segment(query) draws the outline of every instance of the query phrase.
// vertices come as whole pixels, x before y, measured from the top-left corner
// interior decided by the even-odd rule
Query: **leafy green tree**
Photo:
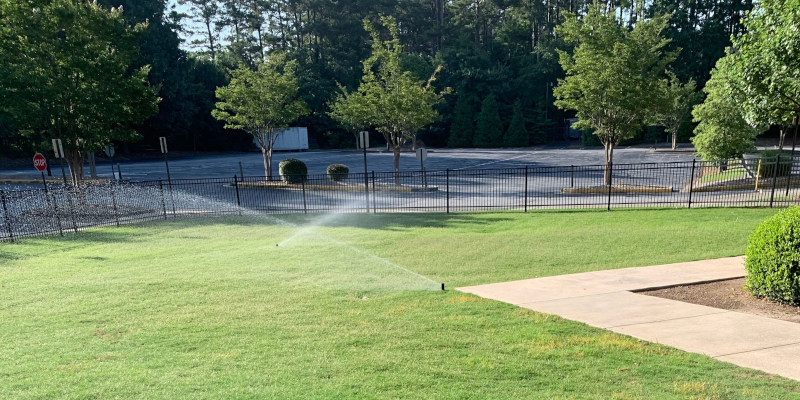
[[[521,107],[521,103],[518,99],[514,104],[513,109],[513,116],[510,125],[503,138],[503,147],[527,147],[529,144],[529,135],[525,127],[525,123]]]
[[[660,102],[661,106],[656,112],[651,122],[664,127],[665,131],[670,135],[672,150],[676,149],[678,133],[683,125],[690,120],[693,107],[701,101],[701,94],[697,92],[695,82],[691,79],[685,83],[681,83],[678,77],[674,73],[668,72],[669,80],[662,80],[662,87],[660,91],[662,98]]]
[[[305,102],[299,98],[297,79],[295,75],[297,64],[294,60],[287,62],[282,54],[277,53],[272,55],[264,62],[259,64],[255,71],[243,65],[232,72],[232,79],[228,85],[217,89],[216,94],[219,100],[212,114],[215,118],[226,122],[225,128],[243,130],[252,135],[262,152],[265,174],[268,178],[272,179],[272,158],[274,144],[282,129],[289,127],[289,124],[308,112]]]
[[[494,94],[489,94],[482,102],[480,111],[477,118],[477,129],[473,139],[473,145],[477,147],[487,148],[496,147],[502,146],[503,125],[499,115],[499,108]]]
[[[754,11],[745,18],[744,25],[746,32],[733,40],[733,51],[725,56],[732,59],[731,67],[742,84],[740,89],[744,92],[742,105],[746,113],[746,119],[755,123],[781,126],[781,132],[779,148],[783,148],[784,139],[789,126],[794,118],[800,115],[800,54],[796,49],[800,48],[800,0],[767,0],[759,2]]]
[[[159,99],[155,88],[148,85],[149,66],[135,68],[132,64],[137,55],[139,38],[147,28],[144,23],[130,27],[124,20],[121,9],[109,10],[94,2],[62,0],[0,3],[0,66],[0,113],[10,116],[22,134],[35,141],[52,138],[61,138],[74,185],[79,185],[83,179],[86,156],[101,149],[112,141],[130,141],[139,137],[133,127],[155,113]]]
[[[382,41],[380,33],[368,20],[364,20],[364,26],[372,38],[372,55],[362,63],[364,74],[358,89],[352,93],[344,93],[338,100],[348,102],[348,105],[332,106],[334,110],[338,108],[363,110],[366,122],[382,134],[393,150],[394,161],[395,181],[399,184],[399,165],[400,153],[404,145],[415,138],[418,130],[438,119],[440,114],[432,107],[442,101],[442,92],[437,93],[431,84],[435,78],[438,68],[427,82],[420,81],[408,71],[404,71],[401,64],[402,47],[400,43],[397,22],[391,17],[381,17],[382,25],[388,30],[390,39]]]
[[[695,122],[699,123],[695,129],[695,135],[692,140],[697,152],[704,160],[715,161],[738,157],[745,153],[755,149],[754,141],[761,129],[746,121],[741,104],[744,100],[744,93],[741,87],[741,83],[731,65],[733,60],[729,58],[723,58],[718,61],[717,66],[712,72],[711,78],[707,83],[703,90],[707,95],[704,102],[696,106],[692,112]]]
[[[653,93],[657,93],[669,63],[675,58],[675,54],[664,50],[669,41],[660,36],[667,23],[667,17],[657,17],[647,21],[639,21],[631,31],[615,18],[616,9],[606,13],[603,5],[598,3],[589,7],[588,13],[580,20],[574,15],[568,15],[567,20],[557,30],[568,43],[575,45],[574,52],[559,51],[560,62],[566,74],[565,78],[559,80],[554,92],[557,107],[567,110],[576,110],[579,120],[574,126],[580,129],[593,129],[605,148],[605,165],[604,184],[610,185],[614,148],[624,139],[633,137],[644,125],[647,118],[657,110],[658,103],[653,101]]]
[[[374,121],[370,117],[376,113],[371,108],[377,106],[377,99],[368,96],[359,92],[349,92],[345,87],[340,86],[341,93],[337,95],[334,101],[331,105],[329,115],[337,121],[348,131],[352,133],[357,145],[359,138],[359,132],[370,127]]]
[[[472,108],[470,99],[467,95],[461,94],[456,102],[453,116],[453,120],[450,127],[450,135],[448,141],[448,147],[455,148],[471,147],[475,128],[474,116],[474,112]]]

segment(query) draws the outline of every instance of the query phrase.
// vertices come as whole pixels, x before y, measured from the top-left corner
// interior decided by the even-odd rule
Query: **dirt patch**
[[[745,277],[708,283],[678,286],[662,289],[638,292],[642,294],[696,304],[783,320],[792,322],[800,323],[800,307],[784,305],[755,297],[745,289]]]

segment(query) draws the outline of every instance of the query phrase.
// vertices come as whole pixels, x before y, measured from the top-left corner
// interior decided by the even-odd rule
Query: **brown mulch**
[[[745,288],[745,278],[733,279],[701,284],[689,285],[639,292],[641,294],[664,298],[723,309],[756,315],[793,322],[800,323],[800,307],[780,304],[764,299],[759,299],[748,292]]]

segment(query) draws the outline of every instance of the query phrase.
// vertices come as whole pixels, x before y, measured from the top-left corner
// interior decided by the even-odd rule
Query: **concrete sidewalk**
[[[742,366],[761,370],[793,379],[800,380],[800,331],[800,324],[639,294],[631,291],[669,286],[744,277],[743,256],[720,259],[583,273],[457,288],[461,291],[513,304],[536,311],[552,314],[598,327],[691,352],[699,353]]]

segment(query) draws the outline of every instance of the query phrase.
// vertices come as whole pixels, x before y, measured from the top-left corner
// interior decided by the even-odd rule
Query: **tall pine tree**
[[[477,128],[473,140],[473,145],[476,147],[490,148],[491,147],[499,147],[502,143],[503,127],[499,114],[498,105],[494,94],[489,94],[483,101],[481,105],[481,110],[477,119]]]
[[[475,128],[474,123],[474,113],[471,98],[462,93],[458,98],[454,110],[454,114],[450,129],[450,135],[448,141],[448,147],[454,148],[459,147],[471,147],[472,145]]]
[[[514,104],[513,109],[513,116],[510,125],[503,138],[503,147],[527,147],[529,144],[529,135],[525,127],[525,123],[521,108],[521,103],[518,99]]]

